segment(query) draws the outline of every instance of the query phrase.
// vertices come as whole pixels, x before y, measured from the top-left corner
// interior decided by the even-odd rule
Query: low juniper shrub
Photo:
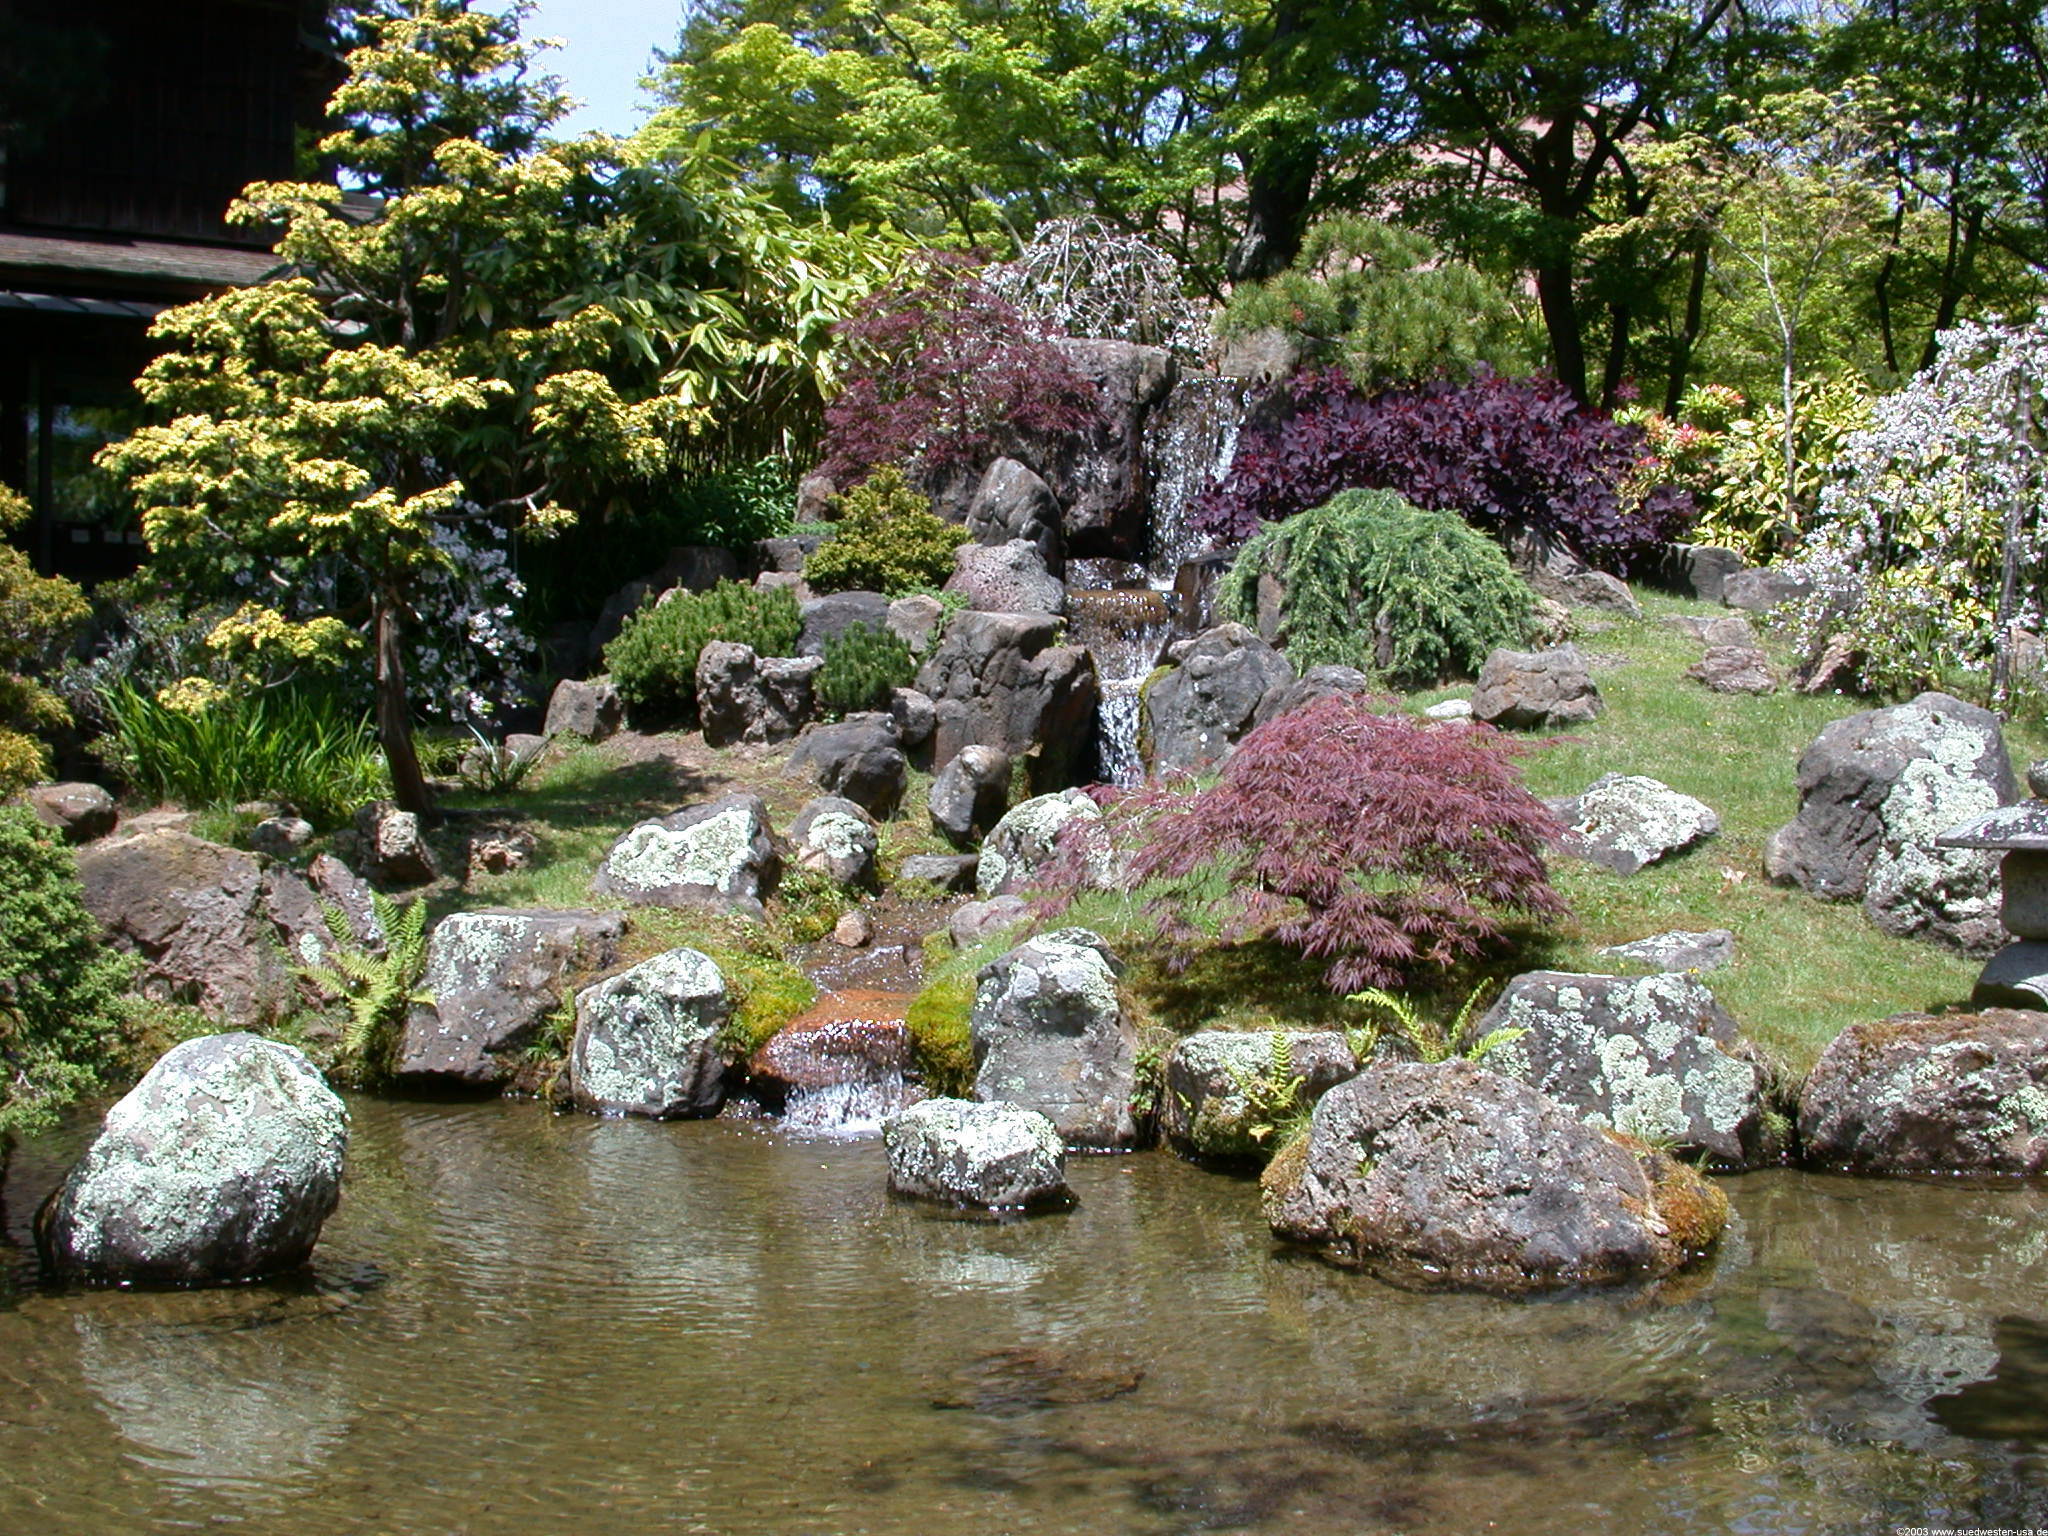
[[[1325,965],[1323,980],[1337,994],[1395,988],[1488,954],[1517,923],[1560,915],[1566,906],[1548,881],[1543,848],[1560,831],[1553,814],[1523,786],[1517,760],[1528,749],[1488,728],[1378,713],[1372,700],[1345,694],[1320,700],[1261,725],[1245,737],[1213,786],[1196,791],[1155,785],[1110,798],[1110,835],[1132,849],[1125,867],[1132,889],[1141,889],[1166,938],[1186,948],[1200,939],[1213,916],[1225,941],[1265,936]],[[1063,844],[1057,868],[1090,852]]]
[[[1584,409],[1561,384],[1542,378],[1508,379],[1482,369],[1469,384],[1444,380],[1368,394],[1336,370],[1303,375],[1290,386],[1289,412],[1278,423],[1246,432],[1225,482],[1204,497],[1194,513],[1198,529],[1228,544],[1245,540],[1261,526],[1321,505],[1343,489],[1393,490],[1421,508],[1454,512],[1505,543],[1527,532],[1561,541],[1590,560],[1623,570],[1641,552],[1682,534],[1693,512],[1689,494],[1662,483],[1634,495],[1631,484],[1646,452],[1644,430]]]
[[[787,587],[760,591],[739,582],[721,581],[707,593],[678,593],[664,602],[651,603],[632,616],[604,652],[605,664],[627,708],[647,718],[688,718],[696,708],[696,671],[699,654],[708,643],[724,640],[749,646],[762,656],[791,655],[801,637],[802,623],[796,597]]]
[[[891,631],[856,622],[825,646],[824,664],[814,679],[814,695],[827,712],[841,716],[865,710],[887,708],[892,688],[909,685],[917,675],[918,661],[906,643]]]
[[[814,592],[879,591],[895,596],[941,583],[953,572],[956,551],[964,539],[964,530],[931,512],[929,500],[907,484],[901,470],[892,465],[878,470],[861,485],[838,499],[840,515],[831,536],[805,562],[805,580]]]
[[[1243,547],[1221,585],[1218,601],[1223,614],[1246,624],[1256,624],[1260,578],[1271,574],[1280,584],[1280,641],[1299,671],[1327,663],[1353,666],[1396,688],[1428,687],[1452,676],[1475,676],[1491,649],[1522,644],[1530,637],[1535,594],[1513,570],[1501,548],[1450,512],[1422,512],[1390,491],[1343,491],[1323,505],[1264,528]]]

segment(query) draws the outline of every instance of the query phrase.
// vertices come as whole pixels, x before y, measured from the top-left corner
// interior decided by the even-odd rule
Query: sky
[[[644,120],[638,83],[649,71],[652,49],[674,47],[686,0],[541,0],[524,30],[527,37],[555,37],[566,46],[543,57],[546,68],[564,80],[571,95],[587,103],[557,129],[568,135],[593,129],[620,134],[630,133]]]

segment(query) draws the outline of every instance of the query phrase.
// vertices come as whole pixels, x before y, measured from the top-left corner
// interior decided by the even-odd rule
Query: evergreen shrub
[[[1424,687],[1454,676],[1474,676],[1492,648],[1526,642],[1534,612],[1534,593],[1513,570],[1500,547],[1449,512],[1424,512],[1389,491],[1346,491],[1319,507],[1266,527],[1246,544],[1224,579],[1218,601],[1227,616],[1255,625],[1259,578],[1272,574],[1282,586],[1280,641],[1299,670],[1331,663],[1356,667],[1397,688]]]
[[[48,770],[48,753],[37,734],[66,724],[69,717],[62,700],[28,675],[49,662],[88,615],[88,605],[78,587],[66,580],[38,576],[26,555],[4,541],[8,531],[26,520],[29,512],[27,501],[4,485],[0,485],[0,796],[41,779]]]
[[[687,718],[696,712],[696,664],[704,646],[718,640],[748,645],[762,656],[790,655],[803,632],[797,599],[787,587],[760,591],[737,581],[721,581],[707,593],[678,593],[664,602],[653,602],[628,619],[618,636],[604,648],[604,661],[622,700],[630,709],[646,717]]]
[[[900,469],[890,466],[877,470],[861,486],[839,498],[840,514],[833,535],[806,560],[804,578],[814,592],[877,591],[896,596],[944,582],[953,573],[956,551],[965,538],[964,530],[931,512],[928,498],[908,486]]]
[[[814,680],[814,695],[825,710],[837,715],[887,707],[892,688],[909,685],[917,675],[918,661],[906,643],[891,631],[856,622],[826,646],[824,664]]]
[[[132,963],[107,947],[99,925],[86,909],[73,854],[24,807],[0,807],[0,1062],[0,1146],[10,1135],[47,1127],[59,1108],[97,1085],[119,1045],[122,1000]]]

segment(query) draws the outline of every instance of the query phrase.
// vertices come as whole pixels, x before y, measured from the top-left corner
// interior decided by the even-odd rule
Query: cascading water
[[[1069,611],[1075,637],[1094,657],[1100,693],[1098,732],[1103,780],[1127,787],[1143,782],[1144,770],[1139,748],[1140,692],[1172,633],[1175,616],[1168,596],[1183,565],[1204,551],[1205,539],[1190,526],[1195,500],[1228,473],[1247,406],[1248,388],[1245,380],[1192,374],[1183,378],[1148,420],[1143,448],[1150,491],[1146,558],[1142,567],[1110,561],[1069,562]]]

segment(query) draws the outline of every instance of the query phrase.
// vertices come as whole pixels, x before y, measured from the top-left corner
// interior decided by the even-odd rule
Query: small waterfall
[[[1104,781],[1129,788],[1143,782],[1144,770],[1138,747],[1141,686],[1159,661],[1173,627],[1173,615],[1165,594],[1148,586],[1083,588],[1069,592],[1069,617],[1074,636],[1095,658],[1100,696],[1097,733]],[[1075,569],[1069,573],[1077,579],[1089,573]]]
[[[881,1134],[882,1121],[915,1101],[917,1096],[899,1072],[889,1072],[876,1079],[838,1082],[792,1092],[786,1103],[782,1126],[786,1133],[808,1139],[835,1140],[873,1139]]]
[[[1147,566],[1151,585],[1169,590],[1181,565],[1205,551],[1207,541],[1188,526],[1195,500],[1228,474],[1248,404],[1249,386],[1246,380],[1205,375],[1183,376],[1146,424],[1145,450],[1151,500]]]

